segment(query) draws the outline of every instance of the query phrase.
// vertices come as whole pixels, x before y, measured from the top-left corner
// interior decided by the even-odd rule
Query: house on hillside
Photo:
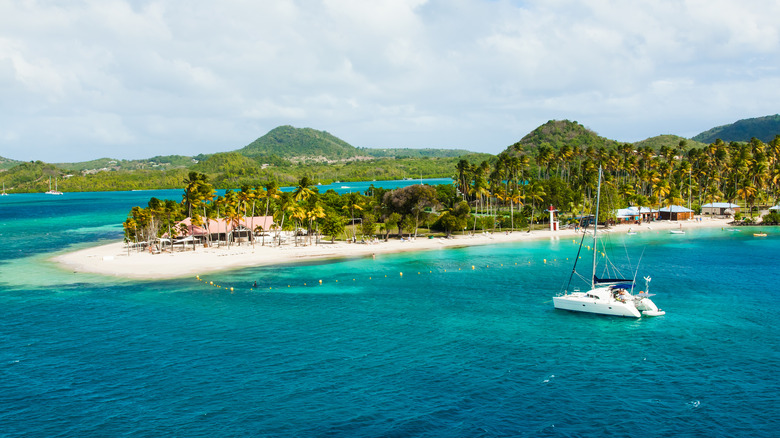
[[[739,205],[731,203],[723,202],[715,202],[713,203],[708,203],[703,205],[701,209],[701,215],[732,215],[740,211]]]
[[[679,205],[672,205],[672,206],[660,208],[659,211],[659,216],[661,220],[686,220],[693,219],[694,215],[693,210],[687,208]]]
[[[618,209],[616,213],[617,223],[629,223],[650,221],[658,218],[660,212],[647,207],[641,207],[632,206],[622,209]]]

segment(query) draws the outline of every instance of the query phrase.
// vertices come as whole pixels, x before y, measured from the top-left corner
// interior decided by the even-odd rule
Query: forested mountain
[[[582,148],[582,149],[617,146],[618,142],[602,137],[575,121],[563,120],[550,120],[525,136],[518,142],[507,148],[506,152],[512,155],[524,152],[534,154],[540,149],[550,149],[557,151],[563,148]]]
[[[727,143],[732,141],[747,142],[754,138],[756,138],[764,142],[769,142],[773,140],[776,135],[780,135],[780,115],[775,114],[763,117],[744,119],[731,124],[716,127],[701,133],[693,137],[692,140],[708,144],[713,142],[718,139],[722,140]]]
[[[248,157],[259,158],[266,156],[276,156],[297,161],[308,158],[313,159],[342,160],[355,157],[360,155],[359,150],[340,139],[324,131],[320,131],[310,128],[296,128],[286,125],[276,128],[244,147],[234,152]]]

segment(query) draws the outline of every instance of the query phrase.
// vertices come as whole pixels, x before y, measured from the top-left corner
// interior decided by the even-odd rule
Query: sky
[[[780,2],[767,0],[584,0],[214,0],[158,1],[130,0],[0,0],[0,156],[24,161],[73,162],[102,158],[139,159],[159,155],[212,153],[239,149],[278,126],[289,125],[326,131],[357,147],[457,148],[497,154],[548,120],[574,120],[607,138],[630,143],[666,133],[689,137],[716,126],[780,112]]]

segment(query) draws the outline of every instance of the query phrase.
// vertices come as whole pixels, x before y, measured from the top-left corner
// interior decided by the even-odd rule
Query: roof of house
[[[769,208],[769,210],[780,210],[780,204]]]
[[[713,203],[709,203],[702,205],[702,208],[708,207],[717,208],[737,208],[741,207],[737,204],[730,203],[724,202],[715,202]]]
[[[693,212],[693,210],[687,208],[682,206],[676,205],[671,205],[673,206],[660,208],[660,210],[658,211],[665,212],[679,213],[686,212]]]
[[[242,227],[250,229],[254,229],[260,226],[264,230],[269,230],[273,222],[273,216],[259,216],[255,217],[245,217],[240,220],[237,225],[231,224],[226,218],[209,219],[207,224],[201,225],[193,225],[190,217],[188,217],[176,224],[176,231],[179,231],[182,224],[187,228],[188,234],[197,236],[209,234],[226,234],[228,230],[232,231],[238,227]]]
[[[656,212],[659,210],[652,210],[651,208],[645,207],[630,206],[626,208],[620,209],[617,210],[616,216],[619,217],[638,216],[636,215]]]

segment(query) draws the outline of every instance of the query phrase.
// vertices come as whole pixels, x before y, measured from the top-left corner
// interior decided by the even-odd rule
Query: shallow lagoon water
[[[63,196],[17,195],[0,199],[0,304],[4,310],[0,333],[0,429],[5,436],[215,436],[257,435],[280,436],[660,436],[773,436],[778,427],[780,340],[777,331],[780,232],[768,227],[766,238],[753,238],[752,231],[692,230],[681,236],[645,229],[635,236],[611,235],[612,253],[641,261],[639,276],[652,275],[651,291],[667,316],[630,320],[554,311],[551,301],[569,275],[578,245],[568,239],[456,249],[240,270],[167,281],[127,281],[67,272],[46,261],[54,253],[118,238],[127,211],[159,192],[122,192]]]

